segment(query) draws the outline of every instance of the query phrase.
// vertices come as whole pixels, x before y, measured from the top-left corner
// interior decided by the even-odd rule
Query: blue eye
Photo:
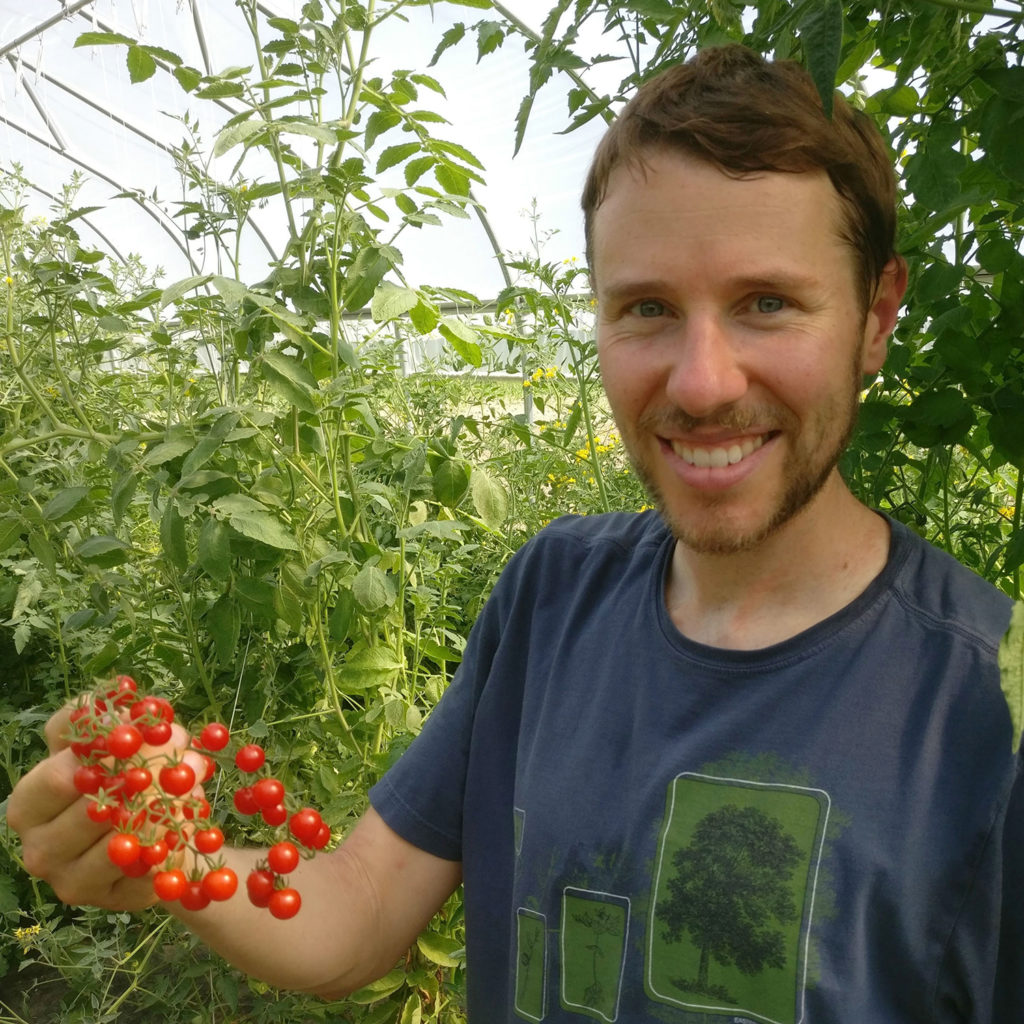
[[[759,296],[756,302],[756,307],[759,313],[776,313],[781,311],[784,306],[784,301],[778,296]]]
[[[665,312],[665,305],[657,300],[646,299],[641,301],[632,307],[633,311],[640,317],[651,318],[662,316]]]

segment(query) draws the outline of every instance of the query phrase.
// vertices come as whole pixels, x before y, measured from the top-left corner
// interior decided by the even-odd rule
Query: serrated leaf
[[[129,559],[132,549],[130,545],[116,537],[109,535],[93,535],[82,541],[75,549],[76,555],[83,561],[101,568],[110,568],[124,563]]]
[[[443,336],[466,362],[475,367],[482,366],[482,351],[477,341],[478,335],[470,326],[455,318],[444,316],[441,321],[439,329]]]
[[[246,141],[266,127],[262,122],[255,120],[246,120],[239,123],[230,124],[219,133],[214,144],[213,153],[215,157],[221,156],[235,146]]]
[[[236,655],[241,623],[240,610],[236,601],[230,594],[224,594],[218,598],[206,613],[206,625],[213,639],[218,661],[223,665],[228,665],[233,662]]]
[[[201,72],[194,68],[184,66],[182,67],[176,67],[171,71],[179,84],[186,92],[194,92],[202,80],[202,76]]]
[[[1012,750],[1016,753],[1020,746],[1022,734],[1024,730],[1024,601],[1017,601],[1013,607],[1009,627],[1000,645],[998,657],[1002,690],[1008,703],[1013,727],[1012,740]]]
[[[163,550],[169,562],[180,571],[184,571],[188,565],[188,555],[186,541],[184,521],[177,509],[174,501],[168,501],[160,523],[160,539]]]
[[[341,682],[345,690],[363,690],[387,686],[393,683],[402,667],[391,650],[379,647],[364,648],[353,649],[340,668]]]
[[[230,532],[225,524],[210,516],[204,523],[199,535],[197,557],[200,567],[213,579],[222,583],[227,582],[231,573]]]
[[[832,117],[836,76],[841,56],[843,32],[843,12],[840,0],[821,0],[811,6],[799,25],[798,32],[804,49],[807,66],[820,95],[824,112],[828,117]]]
[[[392,146],[385,149],[379,158],[376,167],[377,174],[399,164],[420,151],[421,147],[419,142],[412,142]]]
[[[464,947],[461,943],[449,936],[442,935],[434,931],[426,931],[417,938],[417,948],[428,960],[437,965],[448,968],[458,966],[461,960],[453,955]]]
[[[397,597],[397,586],[395,580],[377,566],[364,565],[352,582],[351,592],[355,599],[365,611],[372,613],[391,606]]]
[[[453,509],[457,507],[465,497],[469,489],[471,474],[471,467],[462,460],[450,459],[445,459],[433,470],[432,479],[432,487],[435,498],[442,504]]]
[[[74,47],[86,46],[120,44],[135,45],[136,41],[130,37],[117,33],[95,32],[87,32],[79,35],[75,40]]]
[[[195,445],[194,439],[180,438],[164,442],[148,450],[142,461],[142,465],[149,468],[165,464],[191,451]]]
[[[59,492],[44,505],[42,509],[43,518],[52,522],[58,522],[73,519],[83,511],[88,501],[89,487],[78,486],[65,489]]]
[[[19,539],[23,529],[20,518],[7,516],[0,520],[0,554],[2,554],[14,545]]]
[[[382,323],[397,319],[415,307],[420,302],[420,297],[414,289],[399,286],[385,282],[379,286],[373,296],[371,304],[371,315],[373,320],[378,323]]]
[[[212,279],[213,275],[198,275],[183,279],[169,286],[161,294],[159,305],[161,309],[172,303],[176,302],[189,292],[207,283]]]
[[[156,61],[144,46],[133,45],[128,48],[126,60],[131,82],[137,84],[147,80],[155,74],[157,67]]]
[[[259,503],[242,495],[229,495],[214,502],[212,506],[227,517],[230,526],[240,534],[279,550],[299,550],[299,545],[289,528]]]
[[[493,530],[497,530],[504,524],[507,514],[507,496],[504,488],[481,468],[475,467],[472,471],[470,481],[471,494],[480,519]]]
[[[296,359],[275,351],[264,352],[262,359],[265,378],[271,386],[289,402],[304,412],[315,413],[317,408],[312,394],[316,389],[316,382],[310,371]]]

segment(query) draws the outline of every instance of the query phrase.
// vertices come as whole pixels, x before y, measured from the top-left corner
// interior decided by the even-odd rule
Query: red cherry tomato
[[[125,792],[130,796],[143,792],[152,785],[152,773],[146,768],[139,766],[133,766],[126,769],[123,774]]]
[[[273,872],[263,869],[251,871],[247,878],[246,885],[248,895],[250,902],[257,907],[264,908],[268,906],[270,899],[274,892],[276,880]]]
[[[185,889],[178,898],[183,908],[192,911],[197,911],[206,908],[211,901],[209,896],[203,891],[202,882],[197,880],[188,881]]]
[[[257,744],[248,744],[238,749],[235,759],[236,766],[243,772],[250,773],[258,771],[265,761],[265,752],[262,747]]]
[[[193,842],[197,850],[201,853],[209,855],[215,853],[220,850],[224,843],[224,835],[220,828],[214,826],[207,829],[198,830],[193,837]]]
[[[153,879],[154,892],[159,899],[168,902],[180,899],[188,886],[188,881],[184,871],[177,869],[158,872]]]
[[[157,840],[147,845],[142,846],[140,852],[140,859],[148,867],[153,867],[162,864],[167,858],[170,852],[167,843],[163,840]]]
[[[110,836],[107,846],[107,854],[110,861],[122,869],[134,863],[139,859],[140,851],[140,842],[137,836],[123,832],[116,832]]]
[[[299,852],[295,845],[287,841],[283,841],[272,846],[268,852],[267,858],[270,869],[280,875],[288,874],[297,867],[300,857]]]
[[[215,901],[224,901],[230,899],[236,892],[238,885],[238,880],[236,874],[231,868],[221,867],[206,874],[202,881],[202,890],[204,895]]]
[[[276,918],[284,920],[294,917],[299,911],[301,907],[301,896],[295,889],[287,887],[275,891],[269,899],[268,906],[271,914]]]
[[[142,746],[143,736],[139,729],[128,723],[122,723],[115,726],[107,736],[107,748],[110,754],[119,760],[126,760],[134,756]]]
[[[184,762],[177,762],[165,766],[161,768],[158,776],[161,788],[171,796],[183,796],[191,791],[196,786],[196,775],[191,766]]]
[[[229,743],[230,733],[226,725],[218,722],[211,722],[204,727],[199,737],[202,748],[214,752],[222,750]]]
[[[82,765],[77,768],[73,777],[74,786],[78,792],[87,795],[94,795],[105,785],[109,784],[109,777],[102,765]]]
[[[274,807],[282,803],[285,793],[285,787],[277,778],[262,778],[252,786],[253,794],[258,805],[262,808]]]
[[[233,802],[236,809],[239,813],[248,816],[255,814],[259,811],[259,806],[256,801],[251,787],[243,787],[236,791],[233,797]]]
[[[170,723],[165,721],[160,721],[150,725],[144,726],[141,731],[145,742],[151,746],[160,746],[167,743],[171,739],[172,731]]]
[[[90,820],[96,823],[102,823],[109,822],[112,814],[113,809],[112,805],[94,801],[90,801],[87,807],[87,814]]]
[[[323,823],[321,816],[314,808],[306,807],[294,813],[289,822],[289,830],[293,836],[306,846],[312,846]]]
[[[272,807],[264,807],[261,811],[261,817],[266,824],[272,827],[277,827],[284,824],[287,820],[288,816],[288,812],[286,807],[283,803]]]

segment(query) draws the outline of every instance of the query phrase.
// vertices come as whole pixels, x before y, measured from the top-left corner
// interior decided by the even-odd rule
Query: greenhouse
[[[514,556],[559,517],[641,512],[670,519],[667,499],[637,440],[656,417],[616,413],[642,399],[611,379],[606,391],[598,356],[604,303],[581,199],[595,149],[615,118],[656,73],[730,43],[804,67],[830,120],[835,102],[863,113],[880,130],[897,176],[896,261],[906,270],[906,289],[880,365],[858,373],[849,440],[834,461],[850,495],[983,578],[1016,613],[997,663],[1016,747],[1024,727],[1024,4],[1020,0],[0,0],[0,1024],[351,1021],[353,1024],[465,1023],[468,913],[460,887],[383,976],[342,998],[297,993],[236,968],[162,908],[72,899],[47,880],[5,814],[17,782],[46,756],[50,716],[86,693],[82,722],[58,743],[81,759],[78,790],[93,820],[121,840],[126,875],[162,879],[152,903],[229,900],[309,921],[286,877],[318,862],[367,812],[368,795],[414,742],[463,662],[470,632]],[[561,919],[525,903],[512,920],[520,960],[509,997],[515,1019],[799,1020],[799,1004],[749,980],[770,962],[798,963],[809,992],[816,952],[782,910],[839,834],[819,822],[790,842],[764,826],[773,857],[791,860],[794,882],[761,881],[779,930],[741,949],[731,938],[700,939],[684,900],[683,864],[697,865],[702,824],[674,810],[677,795],[727,818],[693,771],[669,786],[655,879],[641,901],[584,883],[582,861],[559,874]],[[757,442],[710,445],[695,455],[682,441],[659,440],[683,480],[729,470],[770,448],[791,421],[782,414]],[[246,844],[272,850],[262,878],[235,878],[227,850]],[[539,941],[554,961],[575,941],[585,966],[537,975],[525,952]],[[786,783],[807,797],[799,812],[818,822],[819,791],[794,768]],[[639,392],[653,345],[617,363]],[[632,293],[624,308],[666,318],[664,296]],[[635,992],[659,1005],[653,1016],[616,1016]],[[189,757],[145,759],[191,730]],[[154,841],[145,816],[165,812],[170,849]],[[202,871],[169,877],[184,846]],[[674,975],[656,946],[695,960]],[[649,958],[647,974],[629,981],[634,946]],[[745,811],[750,822],[771,802],[760,789]]]

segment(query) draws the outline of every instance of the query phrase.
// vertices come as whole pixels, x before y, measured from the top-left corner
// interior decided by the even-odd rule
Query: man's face
[[[652,152],[643,171],[622,166],[613,173],[605,199],[593,217],[593,266],[598,302],[598,350],[605,389],[631,460],[679,541],[697,552],[727,553],[751,549],[811,502],[832,475],[854,424],[862,375],[879,370],[899,297],[865,312],[859,304],[853,253],[840,237],[840,200],[825,173],[766,173],[742,180],[731,178],[709,164],[674,152]]]

